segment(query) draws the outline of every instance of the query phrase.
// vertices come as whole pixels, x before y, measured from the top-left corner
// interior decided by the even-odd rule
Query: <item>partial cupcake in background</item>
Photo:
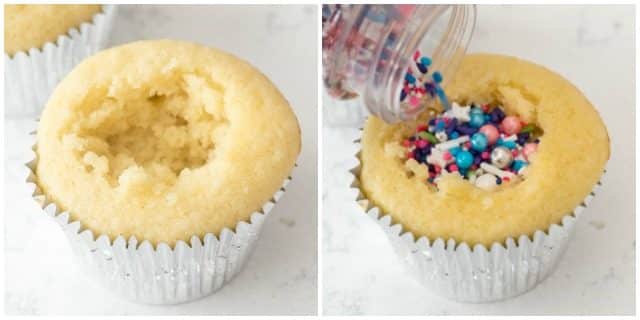
[[[202,297],[215,291],[239,272],[256,242],[265,216],[283,193],[300,150],[300,129],[296,118],[287,101],[269,79],[245,61],[222,51],[187,42],[166,40],[136,42],[102,51],[83,61],[56,88],[43,112],[37,132],[36,159],[29,165],[33,172],[28,180],[36,185],[35,198],[61,222],[82,265],[103,283],[124,297],[141,302],[164,304],[184,302]]]
[[[438,294],[460,301],[484,302],[503,299],[526,292],[549,275],[564,252],[577,218],[593,196],[609,157],[609,140],[606,128],[597,112],[580,91],[565,79],[543,67],[512,57],[475,53],[465,57],[458,72],[446,89],[450,101],[456,102],[450,111],[432,110],[424,113],[418,121],[391,125],[371,116],[364,126],[358,158],[360,165],[353,170],[359,202],[384,229],[398,253],[421,282]]]
[[[9,116],[38,117],[55,85],[80,61],[104,47],[112,24],[115,6],[108,5],[5,5],[4,45],[5,49],[5,114]]]

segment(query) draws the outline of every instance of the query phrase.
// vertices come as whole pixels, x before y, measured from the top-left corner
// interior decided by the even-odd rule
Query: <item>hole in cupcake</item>
[[[166,96],[156,93],[147,98],[148,101],[153,104],[158,104],[163,103],[166,97]]]
[[[440,178],[446,174],[456,174],[479,188],[487,190],[496,190],[504,186],[513,184],[525,178],[527,166],[532,162],[543,132],[535,123],[524,121],[520,115],[507,114],[502,103],[496,101],[491,103],[479,105],[471,103],[460,105],[454,102],[449,110],[431,117],[428,121],[419,123],[413,135],[405,137],[400,143],[404,149],[401,157],[405,162],[405,168],[410,175],[425,181],[429,186],[436,187]],[[535,114],[531,113],[534,108],[515,110],[520,112],[529,112],[526,117],[535,120]],[[512,100],[516,93],[507,89],[508,94]],[[515,109],[510,105],[509,110]]]
[[[223,141],[228,125],[223,102],[224,89],[205,77],[191,73],[182,74],[174,72],[153,80],[152,83],[133,85],[125,81],[114,83],[108,88],[106,97],[93,100],[100,105],[89,108],[89,112],[79,115],[70,133],[63,137],[66,146],[74,148],[77,156],[81,158],[88,172],[102,176],[114,187],[119,186],[127,190],[153,188],[172,185],[181,174],[201,167],[215,156],[216,147]]]

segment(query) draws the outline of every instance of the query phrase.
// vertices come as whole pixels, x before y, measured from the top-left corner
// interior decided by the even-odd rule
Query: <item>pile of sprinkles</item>
[[[428,184],[437,186],[438,178],[445,173],[457,173],[474,185],[485,190],[494,190],[497,186],[522,178],[523,171],[530,162],[531,156],[537,151],[540,130],[533,124],[527,124],[514,115],[506,116],[501,106],[475,105],[461,106],[454,102],[449,109],[417,127],[415,134],[402,142],[407,151],[406,155],[408,159],[414,159],[419,163],[428,166]]]
[[[426,101],[430,98],[432,99],[437,96],[443,106],[448,109],[449,105],[444,91],[440,85],[444,79],[439,71],[430,72],[429,68],[431,65],[432,61],[429,57],[421,55],[420,51],[416,51],[413,56],[413,61],[410,63],[404,79],[403,88],[400,93],[400,100],[406,109],[413,111],[418,109],[425,105]]]

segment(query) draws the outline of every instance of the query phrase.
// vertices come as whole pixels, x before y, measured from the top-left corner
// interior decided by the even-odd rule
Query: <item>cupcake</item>
[[[360,190],[359,201],[384,229],[402,258],[425,285],[437,293],[456,300],[477,302],[497,300],[520,294],[532,288],[550,274],[565,249],[576,219],[592,197],[609,157],[609,140],[606,129],[597,112],[580,91],[560,76],[538,65],[512,57],[484,54],[467,55],[446,91],[452,106],[445,111],[440,107],[425,112],[415,122],[390,125],[375,117],[370,117],[365,124],[361,139],[360,166],[353,170],[356,180],[353,186]]]
[[[239,271],[256,241],[264,217],[283,192],[300,150],[300,133],[297,120],[287,101],[269,79],[245,61],[219,50],[181,41],[156,40],[135,42],[103,51],[83,61],[63,79],[52,94],[42,114],[37,132],[36,160],[30,164],[34,174],[29,178],[36,186],[36,195],[54,216],[59,217],[83,266],[107,285],[128,298],[149,303],[177,303],[199,298],[218,289]]]
[[[38,116],[55,85],[80,61],[103,47],[110,29],[115,6],[87,5],[5,5],[5,25],[4,29],[6,113],[11,116]]]

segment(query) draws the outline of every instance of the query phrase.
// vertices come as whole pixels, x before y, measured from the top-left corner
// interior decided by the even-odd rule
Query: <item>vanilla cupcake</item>
[[[42,109],[49,95],[57,83],[80,61],[103,47],[108,35],[114,11],[114,6],[88,5],[5,5],[5,24],[4,28],[6,113],[11,116],[37,116]]]
[[[452,108],[443,114],[436,109],[424,114],[415,122],[390,125],[374,117],[369,118],[364,128],[361,141],[360,166],[354,170],[360,201],[385,229],[403,258],[426,285],[438,293],[460,301],[492,301],[520,294],[532,288],[550,273],[566,247],[575,220],[591,197],[594,186],[598,184],[609,156],[609,140],[606,129],[596,110],[571,83],[543,67],[511,57],[475,53],[466,57],[446,90],[449,100],[455,102]]]
[[[78,228],[70,233],[72,242],[90,271],[98,275],[106,284],[132,299],[154,303],[175,303],[199,298],[218,289],[239,271],[257,238],[263,218],[281,194],[300,150],[300,134],[297,120],[285,98],[264,75],[244,61],[222,51],[180,41],[158,40],[135,42],[100,52],[79,64],[58,86],[47,103],[38,128],[33,180],[42,195],[60,211],[68,212],[69,222],[80,222]],[[96,235],[83,246],[81,230],[87,230]],[[91,253],[102,242],[109,254]]]

